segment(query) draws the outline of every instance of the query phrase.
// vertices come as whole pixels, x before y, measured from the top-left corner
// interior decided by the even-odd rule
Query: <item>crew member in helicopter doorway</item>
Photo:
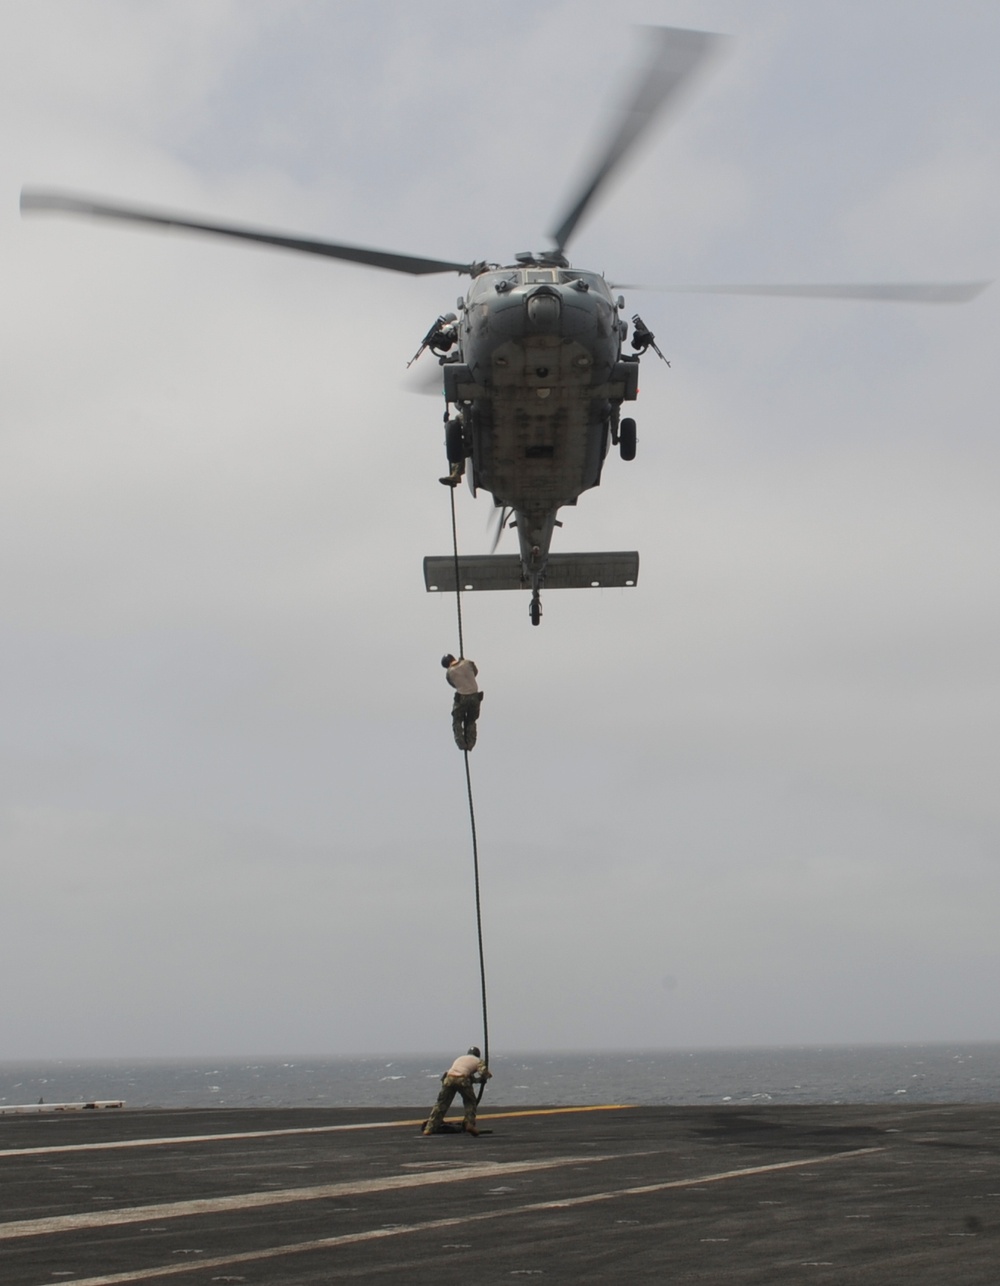
[[[452,712],[454,738],[458,748],[466,752],[471,751],[476,744],[478,719],[484,694],[479,690],[477,681],[478,669],[474,661],[463,657],[457,659],[450,653],[442,657],[441,665],[446,669],[446,680],[455,690]]]

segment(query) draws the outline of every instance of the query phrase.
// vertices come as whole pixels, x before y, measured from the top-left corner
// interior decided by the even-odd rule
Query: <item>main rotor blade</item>
[[[416,275],[446,272],[469,273],[478,265],[456,263],[306,238],[293,237],[238,225],[215,223],[161,211],[112,203],[45,189],[23,188],[19,207],[22,212],[59,212],[198,232],[264,244],[302,253],[355,262],[379,268]]]
[[[654,286],[614,283],[611,288],[617,290],[647,290],[665,293],[688,293],[858,300],[886,302],[927,303],[965,303],[975,298],[991,285],[991,281],[963,282],[805,284],[691,285]]]
[[[624,111],[622,119],[592,166],[590,176],[553,234],[559,252],[564,249],[586,209],[610,176],[631,151],[666,105],[722,38],[706,32],[665,27],[641,27],[650,46],[649,61],[639,80],[638,87]]]
[[[400,386],[403,390],[413,394],[424,395],[431,395],[441,398],[443,394],[443,374],[441,366],[435,363],[416,367],[411,371],[407,371],[402,378]]]

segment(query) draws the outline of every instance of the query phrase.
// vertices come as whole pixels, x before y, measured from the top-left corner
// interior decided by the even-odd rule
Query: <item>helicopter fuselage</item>
[[[666,362],[649,327],[634,314],[629,356],[622,353],[628,323],[620,315],[623,306],[601,274],[571,269],[564,252],[586,212],[648,129],[718,44],[719,37],[703,32],[651,26],[643,30],[644,60],[616,122],[554,228],[551,250],[518,254],[513,265],[446,260],[295,235],[53,190],[25,188],[20,196],[22,211],[50,211],[229,238],[415,276],[448,272],[472,275],[472,285],[455,313],[439,317],[425,336],[413,361],[428,348],[439,357],[444,377],[446,448],[452,470],[444,481],[454,486],[463,470],[474,489],[488,490],[500,512],[499,536],[508,510],[514,514],[521,555],[479,555],[424,558],[424,577],[428,591],[475,589],[530,589],[532,624],[541,619],[539,588],[634,587],[638,573],[638,551],[549,553],[559,510],[599,483],[610,443],[617,442],[623,460],[636,457],[635,420],[620,417],[622,404],[638,396],[638,359],[649,349]],[[718,285],[676,287],[701,293],[953,303],[974,299],[989,282]]]
[[[474,280],[454,324],[457,353],[443,359],[446,402],[457,411],[473,489],[491,492],[496,505],[512,509],[524,566],[528,574],[543,570],[559,508],[576,503],[580,494],[599,484],[605,456],[617,433],[621,403],[637,395],[638,357],[621,355],[626,324],[619,316],[620,305],[601,274],[554,266],[534,264],[482,271]]]

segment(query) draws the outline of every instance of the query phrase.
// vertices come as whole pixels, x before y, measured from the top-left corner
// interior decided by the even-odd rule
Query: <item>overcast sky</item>
[[[733,41],[577,232],[573,262],[627,282],[990,279],[1000,269],[1000,8],[986,0],[653,0],[474,3],[396,0],[7,0],[0,10],[0,254],[3,381],[0,486],[1,1058],[452,1052],[481,1037],[471,858],[461,754],[454,747],[440,653],[457,649],[453,601],[424,593],[420,558],[450,549],[440,404],[404,389],[405,364],[436,314],[453,308],[462,280],[403,276],[238,245],[50,217],[19,219],[20,184],[47,184],[444,259],[505,259],[546,239],[627,81],[637,21],[729,32]],[[673,365],[643,361],[636,462],[609,458],[602,485],[565,513],[558,549],[639,549],[638,589],[549,592],[536,630],[522,594],[468,596],[465,639],[486,693],[474,767],[493,1051],[999,1039],[1000,722],[1000,286],[970,305],[943,308],[629,293]],[[486,552],[492,502],[458,493],[462,548]]]

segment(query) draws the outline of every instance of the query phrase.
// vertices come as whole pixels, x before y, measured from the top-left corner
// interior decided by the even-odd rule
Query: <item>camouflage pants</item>
[[[453,703],[452,714],[454,738],[459,749],[466,751],[472,750],[476,743],[477,734],[476,721],[479,716],[483,693],[460,694],[456,692]]]
[[[470,1078],[462,1078],[445,1076],[442,1082],[442,1088],[424,1128],[425,1135],[439,1132],[447,1112],[457,1094],[461,1095],[464,1105],[464,1114],[463,1125],[475,1127],[477,1104],[473,1084]]]

